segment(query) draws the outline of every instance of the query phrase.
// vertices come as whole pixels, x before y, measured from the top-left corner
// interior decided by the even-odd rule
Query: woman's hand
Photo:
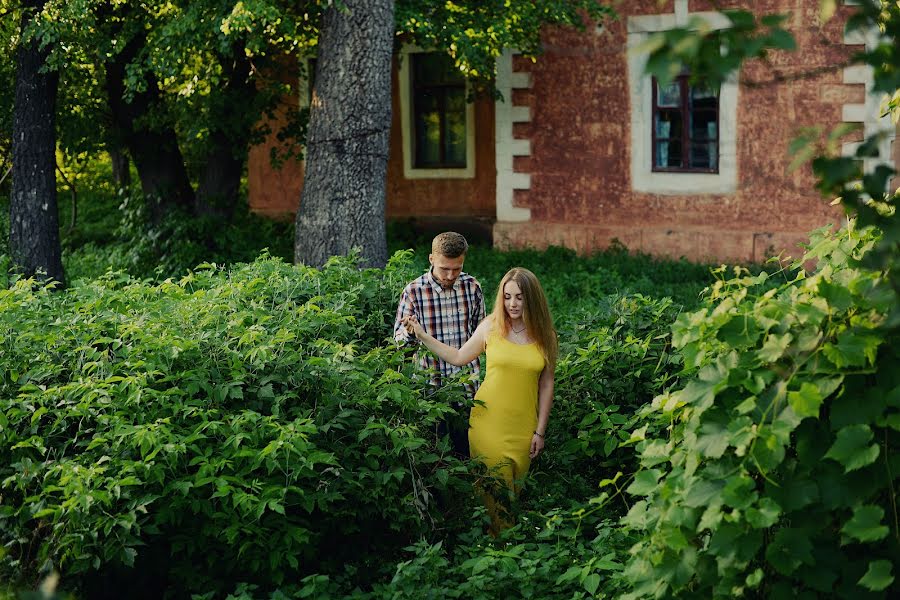
[[[415,316],[411,315],[410,316],[404,317],[402,321],[403,324],[406,328],[407,332],[414,334],[418,339],[422,339],[422,337],[425,332],[423,327],[417,320]]]
[[[532,437],[529,455],[531,459],[538,457],[542,452],[544,448],[545,442],[544,437],[539,434],[535,432]]]

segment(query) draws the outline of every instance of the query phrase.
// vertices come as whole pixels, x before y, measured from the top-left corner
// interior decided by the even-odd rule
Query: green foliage
[[[13,3],[13,6],[0,8],[0,179],[7,178],[0,185],[0,197],[8,195],[11,188],[11,182],[7,174],[11,164],[12,130],[12,111],[15,91],[16,43],[19,26],[20,12],[18,5]]]
[[[541,52],[541,25],[566,25],[581,29],[585,28],[586,18],[598,22],[613,15],[612,9],[596,0],[583,0],[564,2],[556,0],[507,0],[501,9],[489,3],[436,0],[401,1],[395,7],[395,17],[398,32],[406,35],[420,47],[445,49],[459,68],[472,80],[489,85],[494,73],[494,61],[506,48],[515,48],[525,55],[533,57]]]
[[[573,481],[579,479],[590,489],[603,477],[613,477],[619,470],[630,474],[638,468],[632,447],[626,444],[637,422],[636,411],[673,384],[681,367],[679,355],[673,352],[668,328],[679,312],[670,299],[655,300],[641,295],[625,296],[614,295],[603,301],[596,312],[580,311],[571,321],[579,324],[561,331],[561,358],[557,367],[553,424],[548,442],[554,449],[541,468],[548,473],[547,481],[538,485],[562,485],[571,489]],[[564,496],[566,489],[559,489],[560,496]]]
[[[687,385],[658,395],[644,412],[649,421],[665,428],[638,444],[642,467],[627,492],[641,497],[622,522],[643,535],[633,548],[625,575],[634,587],[628,597],[720,597],[753,596],[785,597],[812,590],[829,597],[858,598],[867,591],[896,595],[894,580],[900,548],[896,499],[900,476],[900,411],[898,331],[886,321],[896,302],[885,273],[859,267],[860,258],[881,242],[878,229],[866,228],[832,234],[827,228],[814,233],[806,260],[819,259],[818,271],[766,290],[766,273],[755,277],[738,270],[734,278],[718,280],[705,307],[679,316],[673,327],[673,343],[683,355]]]
[[[152,285],[115,273],[75,286],[60,295],[23,280],[0,294],[0,494],[0,534],[7,552],[0,562],[6,577],[29,577],[49,564],[61,569],[87,592],[118,576],[151,587],[167,579],[177,590],[219,590],[242,580],[271,585],[304,572],[342,570],[344,563],[370,565],[437,527],[443,527],[474,503],[466,467],[447,455],[446,443],[434,439],[434,424],[445,415],[453,389],[425,398],[410,376],[415,367],[386,341],[393,319],[381,309],[411,275],[403,254],[377,275],[357,269],[353,258],[332,262],[321,272],[267,258],[226,272],[207,264],[179,279]],[[444,514],[435,507],[436,494],[457,508]],[[376,577],[378,571],[358,570],[357,579]]]
[[[719,12],[728,20],[728,26],[714,29],[701,17],[692,17],[687,26],[674,28],[651,35],[639,50],[650,52],[645,71],[658,78],[663,86],[676,77],[687,66],[695,81],[701,81],[715,87],[720,85],[748,59],[765,58],[771,50],[794,50],[796,45],[793,37],[782,25],[788,20],[788,15],[782,14],[766,15],[758,18],[750,9],[732,9]]]
[[[1,563],[7,577],[30,577],[47,563],[63,569],[66,584],[88,595],[104,585],[169,580],[211,599],[231,590],[234,597],[314,597],[415,595],[417,573],[443,565],[428,581],[434,598],[459,588],[484,599],[512,587],[550,598],[621,589],[609,575],[621,567],[624,542],[602,504],[589,505],[600,471],[630,470],[635,460],[630,446],[617,450],[634,410],[670,379],[679,362],[670,352],[667,328],[677,309],[670,300],[617,296],[592,306],[590,298],[577,306],[579,327],[563,330],[560,384],[546,454],[536,463],[517,511],[520,524],[495,548],[483,534],[484,514],[471,490],[467,466],[446,455],[446,442],[434,439],[434,423],[446,414],[452,389],[423,398],[412,362],[386,345],[399,289],[417,274],[410,252],[400,252],[385,271],[358,271],[351,260],[335,261],[321,272],[267,258],[226,271],[207,265],[155,284],[112,271],[96,280],[83,279],[61,295],[20,281],[0,298],[2,386],[0,392],[4,510],[0,532],[10,551]],[[504,261],[540,263],[541,253],[513,256],[480,251],[486,268],[506,268]],[[547,269],[589,271],[570,252],[549,251]],[[635,272],[650,259],[636,257]],[[626,255],[608,259],[627,265]],[[623,281],[610,270],[606,279]]]
[[[162,279],[182,276],[194,265],[204,262],[227,264],[251,261],[265,250],[272,255],[288,260],[292,255],[292,223],[267,219],[251,213],[245,205],[237,208],[235,214],[228,219],[214,216],[196,217],[175,213],[169,215],[157,224],[146,218],[146,205],[138,192],[130,194],[124,191],[114,194],[110,191],[108,195],[120,202],[118,209],[113,209],[110,202],[104,201],[93,207],[95,222],[82,218],[82,225],[64,238],[64,262],[69,280],[98,277],[108,270],[127,272],[138,278]],[[109,232],[110,219],[119,219],[112,237]]]

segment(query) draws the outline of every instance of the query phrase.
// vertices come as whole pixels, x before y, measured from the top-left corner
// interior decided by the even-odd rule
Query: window
[[[646,73],[647,60],[646,43],[654,33],[678,27],[691,27],[691,19],[710,29],[722,29],[734,26],[727,17],[717,12],[689,12],[688,0],[674,0],[672,13],[664,14],[650,14],[627,17],[628,43],[628,69],[630,124],[630,184],[633,191],[663,195],[734,194],[738,190],[737,109],[739,98],[738,78],[736,73],[725,79],[712,98],[702,90],[694,91],[695,97],[692,101],[688,92],[679,87],[676,98],[685,102],[672,102],[667,95],[661,108],[657,97],[660,93],[652,77]],[[667,133],[664,124],[656,131],[657,120],[671,123]],[[714,109],[714,132],[709,132]],[[691,109],[697,113],[691,117]]]
[[[410,84],[412,99],[413,167],[419,169],[465,169],[467,165],[467,111],[465,78],[459,70],[455,68],[450,57],[442,53],[411,53],[407,56],[411,61]]]
[[[666,86],[660,86],[655,77],[652,82],[653,104],[652,152],[652,170],[656,172],[695,172],[718,173],[719,165],[719,92],[703,85],[690,85],[688,74],[682,74]]]

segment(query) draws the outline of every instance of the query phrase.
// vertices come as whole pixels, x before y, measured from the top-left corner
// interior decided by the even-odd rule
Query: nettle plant
[[[900,552],[897,495],[900,484],[900,337],[895,319],[897,298],[884,271],[862,269],[857,260],[882,240],[878,229],[853,230],[852,225],[835,234],[825,229],[813,233],[806,260],[818,259],[818,270],[775,287],[766,286],[767,274],[752,277],[738,269],[734,278],[717,281],[704,308],[681,315],[673,326],[673,344],[683,353],[686,369],[695,375],[685,387],[657,396],[645,411],[649,427],[664,434],[643,439],[646,427],[635,432],[642,467],[627,491],[639,499],[622,522],[643,536],[632,549],[625,575],[633,587],[629,598],[673,596],[692,597],[837,597],[848,598],[896,596],[900,588],[896,578]]]

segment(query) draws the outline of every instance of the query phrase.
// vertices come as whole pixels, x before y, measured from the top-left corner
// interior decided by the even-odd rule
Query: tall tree
[[[54,71],[42,72],[49,52],[36,37],[25,35],[30,21],[43,7],[45,0],[25,0],[21,24],[22,35],[17,53],[17,69],[13,117],[12,168],[13,183],[10,205],[10,252],[14,269],[27,276],[64,282],[59,231],[55,172],[56,124],[56,97],[58,85],[58,73]]]
[[[141,90],[131,93],[127,88],[128,68],[145,48],[146,34],[142,31],[137,31],[106,64],[105,84],[112,119],[113,129],[124,142],[136,166],[144,195],[148,198],[151,218],[158,221],[171,207],[191,208],[194,196],[174,129],[167,123],[156,123],[151,127],[147,122],[152,111],[158,107],[160,92],[156,77],[150,72],[146,76]]]
[[[319,267],[332,255],[345,254],[354,247],[361,247],[363,260],[371,266],[383,266],[387,258],[385,226],[385,189],[391,115],[391,69],[394,28],[394,0],[347,0],[339,6],[331,5],[323,16],[307,144],[307,167],[301,201],[296,220],[295,260]]]

